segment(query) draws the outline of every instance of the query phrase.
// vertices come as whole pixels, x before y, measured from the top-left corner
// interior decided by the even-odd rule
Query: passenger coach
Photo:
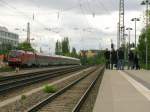
[[[74,58],[63,56],[53,56],[45,55],[40,53],[36,53],[20,50],[13,50],[9,53],[8,58],[9,67],[10,66],[18,66],[27,67],[38,66],[36,67],[41,66],[59,65],[78,65],[80,64],[80,60],[76,58]]]

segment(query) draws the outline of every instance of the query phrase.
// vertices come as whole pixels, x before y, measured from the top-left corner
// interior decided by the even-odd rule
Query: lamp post
[[[129,34],[124,34],[124,40],[123,38],[124,43],[123,41],[124,45],[124,59],[127,60],[127,56],[126,45],[126,38],[128,35]]]
[[[148,69],[148,31],[147,33],[148,29],[149,15],[148,11],[149,13],[149,7],[150,3],[149,0],[145,0],[143,1],[142,1],[141,5],[146,5],[146,32],[145,37],[146,51],[146,69]]]
[[[133,18],[130,20],[135,22],[135,48],[136,50],[137,41],[136,32],[137,28],[136,30],[137,22],[137,21],[141,21],[140,20],[139,18]]]
[[[0,40],[0,51],[4,50],[2,48],[2,42]],[[2,53],[1,51],[0,53]]]
[[[126,28],[126,30],[127,30],[129,34],[128,33],[129,38],[128,41],[129,45],[128,50],[130,50],[130,39],[131,41],[130,36],[131,30],[134,30],[130,27]]]

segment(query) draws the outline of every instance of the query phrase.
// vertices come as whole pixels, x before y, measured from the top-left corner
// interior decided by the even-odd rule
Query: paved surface
[[[136,80],[127,74],[123,72],[114,70],[113,71],[109,70],[106,70],[104,76],[102,83],[102,84],[100,87],[98,96],[94,107],[93,112],[150,112],[150,90],[141,83]],[[143,72],[146,72],[148,76],[148,74],[150,75],[148,72],[144,71]],[[146,78],[147,82],[149,80]],[[142,72],[143,71],[141,71],[138,73]]]
[[[143,70],[139,71],[138,69],[138,71],[132,70],[125,70],[126,73],[134,79],[145,86],[149,89],[150,89],[150,71]]]
[[[66,66],[61,66],[63,67],[59,66],[61,67],[57,67],[43,68],[37,68],[26,70],[20,70],[17,74],[15,71],[9,72],[0,72],[0,77],[5,77],[17,75],[27,74],[30,73],[42,71],[55,69],[56,68],[62,68]]]

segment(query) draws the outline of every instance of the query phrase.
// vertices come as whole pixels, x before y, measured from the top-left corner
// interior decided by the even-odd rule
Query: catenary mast
[[[27,43],[30,43],[30,23],[28,21],[27,26]]]
[[[119,5],[119,21],[118,30],[119,34],[118,32],[117,42],[118,40],[117,45],[118,43],[117,47],[120,48],[121,46],[125,46],[125,32],[124,19],[124,0],[120,0]]]

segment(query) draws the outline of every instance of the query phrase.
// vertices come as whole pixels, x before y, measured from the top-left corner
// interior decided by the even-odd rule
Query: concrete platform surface
[[[149,89],[150,89],[150,71],[144,70],[125,70],[126,73],[140,83],[141,83]]]
[[[99,89],[99,91],[96,102],[94,107],[93,112],[150,112],[150,90],[146,88],[140,83],[139,83],[131,77],[125,73],[120,71],[112,70],[106,70],[104,74],[104,77],[101,85]]]

